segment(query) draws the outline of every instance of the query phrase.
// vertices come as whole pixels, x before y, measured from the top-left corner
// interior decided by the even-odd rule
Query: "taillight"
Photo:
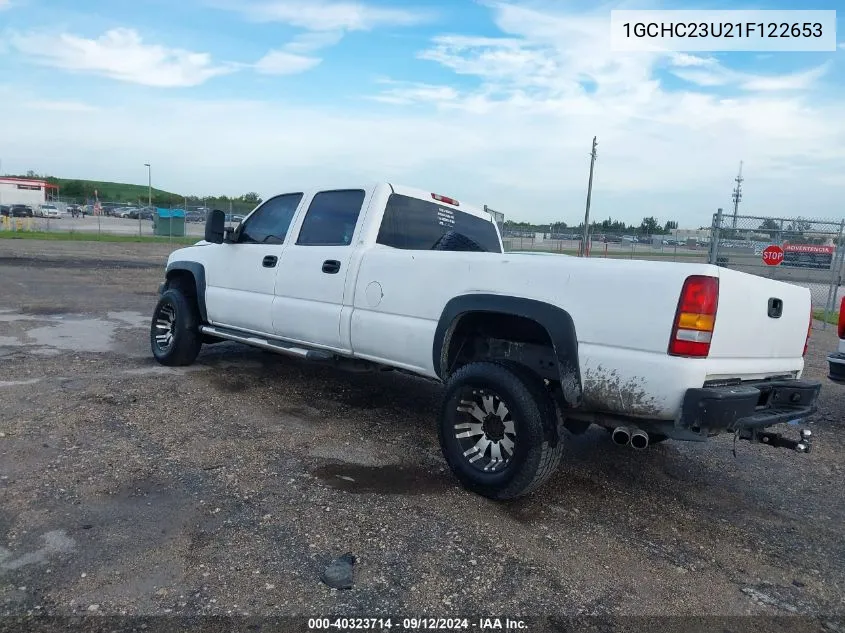
[[[685,281],[678,305],[668,350],[668,355],[691,357],[705,357],[709,354],[717,310],[719,285],[718,278],[709,276],[690,276]]]
[[[812,328],[813,320],[812,309],[811,311],[807,333],[807,334],[803,351],[802,356],[806,356],[808,349]]]
[[[434,200],[455,206],[459,206],[459,202],[452,198],[445,196],[439,194],[433,193],[431,195]]]
[[[844,296],[841,302],[839,315],[838,326],[838,337],[841,339],[845,339],[845,298]]]

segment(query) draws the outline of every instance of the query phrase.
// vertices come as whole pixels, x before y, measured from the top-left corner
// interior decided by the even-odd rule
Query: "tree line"
[[[677,221],[668,221],[662,224],[653,216],[643,218],[640,224],[630,224],[610,218],[600,221],[590,222],[590,233],[634,234],[639,235],[659,235],[668,234],[679,227]],[[504,228],[518,231],[562,233],[566,232],[583,233],[584,225],[583,221],[577,225],[569,225],[565,222],[560,221],[543,224],[539,224],[506,220],[504,224]]]

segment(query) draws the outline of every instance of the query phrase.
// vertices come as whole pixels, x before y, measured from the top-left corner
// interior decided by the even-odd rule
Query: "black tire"
[[[563,449],[561,438],[553,446],[545,434],[549,428],[558,429],[555,406],[541,379],[528,370],[509,363],[475,362],[462,367],[449,379],[438,426],[441,449],[449,467],[464,487],[478,494],[496,500],[513,499],[530,493],[542,485],[558,469]],[[489,430],[479,431],[479,426],[462,431],[479,418],[457,408],[474,399],[480,416],[489,407],[500,413],[500,400],[508,411],[506,415],[487,417],[480,428]],[[496,443],[498,453],[503,456],[512,451],[501,467],[493,465]],[[496,440],[479,451],[476,447],[489,438]],[[492,427],[496,425],[495,417],[502,419],[499,429],[488,428],[488,418]],[[483,402],[485,396],[491,398],[489,406]]]
[[[202,344],[202,336],[199,330],[199,316],[194,303],[179,289],[172,288],[165,291],[158,302],[154,311],[150,329],[150,342],[153,355],[160,364],[167,366],[184,366],[192,364],[199,354]],[[170,338],[165,340],[160,337],[170,333]]]

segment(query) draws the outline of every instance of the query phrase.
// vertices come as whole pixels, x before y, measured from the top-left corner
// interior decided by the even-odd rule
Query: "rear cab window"
[[[435,249],[450,250],[443,238],[452,238],[456,233],[463,244],[468,240],[479,248],[470,249],[483,252],[502,253],[501,245],[493,222],[444,205],[394,193],[388,199],[377,239],[378,244],[405,250],[431,250]]]

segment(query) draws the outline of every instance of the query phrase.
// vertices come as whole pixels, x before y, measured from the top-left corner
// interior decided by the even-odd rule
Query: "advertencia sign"
[[[784,252],[784,258],[781,265],[786,266],[822,269],[831,269],[835,247],[831,246],[805,245],[799,245],[785,244],[783,248]]]

